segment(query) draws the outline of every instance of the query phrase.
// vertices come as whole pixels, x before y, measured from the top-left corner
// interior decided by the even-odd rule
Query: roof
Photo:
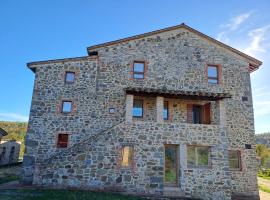
[[[184,99],[199,100],[207,100],[214,101],[226,98],[231,98],[231,95],[227,93],[216,93],[204,91],[196,91],[176,90],[168,90],[166,87],[158,89],[154,88],[150,88],[132,87],[126,87],[125,90],[127,94],[142,95],[158,96],[171,97]]]
[[[184,28],[199,36],[204,38],[211,42],[212,42],[218,45],[235,53],[242,57],[246,58],[250,63],[250,72],[254,71],[259,68],[260,65],[262,65],[262,62],[257,59],[246,54],[236,49],[217,40],[198,31],[190,27],[183,23],[182,24],[154,31],[141,34],[125,38],[113,41],[100,44],[91,46],[87,48],[88,54],[92,51],[98,48],[114,45],[120,43],[127,42],[131,40],[139,39],[145,37],[151,36],[157,34],[181,28]]]
[[[5,136],[9,134],[5,131],[5,130],[0,127],[0,134],[1,136]]]
[[[103,47],[114,45],[132,40],[139,39],[145,37],[151,36],[157,34],[174,30],[181,28],[184,28],[201,37],[234,53],[246,59],[250,63],[249,68],[250,72],[252,72],[258,69],[262,64],[262,62],[253,57],[250,56],[236,49],[217,40],[198,31],[190,27],[183,23],[182,24],[166,28],[153,31],[121,39],[96,45],[91,46],[86,48],[89,56],[90,52]],[[50,64],[54,63],[70,61],[74,61],[84,59],[92,59],[96,58],[96,56],[92,57],[88,56],[84,56],[82,57],[66,58],[62,59],[58,59],[41,61],[31,62],[27,63],[28,68],[30,68],[34,73],[35,71],[35,67],[36,65],[45,64]]]

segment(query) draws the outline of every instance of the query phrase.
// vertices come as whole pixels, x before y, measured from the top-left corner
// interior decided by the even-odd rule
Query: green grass
[[[99,192],[82,191],[68,190],[61,190],[39,189],[33,190],[31,189],[22,189],[18,190],[0,190],[0,199],[11,200],[15,200],[13,199],[20,200],[46,200],[50,199],[51,200],[142,200],[144,199],[139,197],[127,196],[113,193]]]
[[[21,165],[16,165],[18,166],[13,166],[1,167],[0,170],[0,184],[5,183],[16,180],[19,180],[20,178]]]
[[[270,193],[270,188],[264,185],[261,185],[260,183],[259,188],[260,190],[265,192]]]
[[[270,180],[270,177],[269,176],[265,176],[260,174],[259,176],[258,174],[258,177],[268,180]]]
[[[21,178],[19,176],[13,175],[7,175],[4,177],[0,177],[0,184],[5,183],[12,181],[18,180]]]

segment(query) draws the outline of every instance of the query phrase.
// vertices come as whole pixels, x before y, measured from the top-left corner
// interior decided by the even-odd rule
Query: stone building
[[[95,190],[110,190],[142,195],[199,197],[205,199],[233,199],[244,194],[251,199],[259,199],[256,174],[257,170],[255,149],[254,126],[250,73],[259,68],[262,62],[197,31],[184,24],[93,46],[87,48],[88,56],[35,62],[26,64],[35,74],[35,79],[28,131],[26,138],[26,148],[23,167],[23,181],[30,184],[63,188],[81,188]]]
[[[2,140],[2,137],[7,135],[8,133],[4,130],[1,127],[0,129],[0,166],[14,163],[18,162],[20,150],[20,142],[13,140],[8,141]]]

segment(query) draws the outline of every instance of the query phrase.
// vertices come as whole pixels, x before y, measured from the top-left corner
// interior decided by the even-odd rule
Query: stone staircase
[[[61,156],[61,154],[64,154],[69,152],[73,149],[79,147],[86,142],[90,140],[96,141],[98,138],[99,137],[109,132],[119,125],[123,123],[124,122],[126,121],[124,120],[121,121],[106,129],[98,132],[94,134],[92,134],[87,138],[86,139],[79,142],[62,151],[55,154],[43,161],[43,165],[45,163],[49,163],[53,161],[53,159],[59,156]]]

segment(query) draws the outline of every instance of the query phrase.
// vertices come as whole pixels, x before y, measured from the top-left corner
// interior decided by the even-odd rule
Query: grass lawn
[[[16,165],[18,166],[13,166],[1,167],[0,170],[0,184],[16,180],[19,180],[20,176],[21,165]]]
[[[143,200],[143,198],[127,196],[122,195],[118,194],[101,192],[79,191],[67,190],[59,190],[39,189],[20,189],[16,190],[0,190],[0,199],[11,200],[43,200],[49,200],[47,199],[54,200]]]

